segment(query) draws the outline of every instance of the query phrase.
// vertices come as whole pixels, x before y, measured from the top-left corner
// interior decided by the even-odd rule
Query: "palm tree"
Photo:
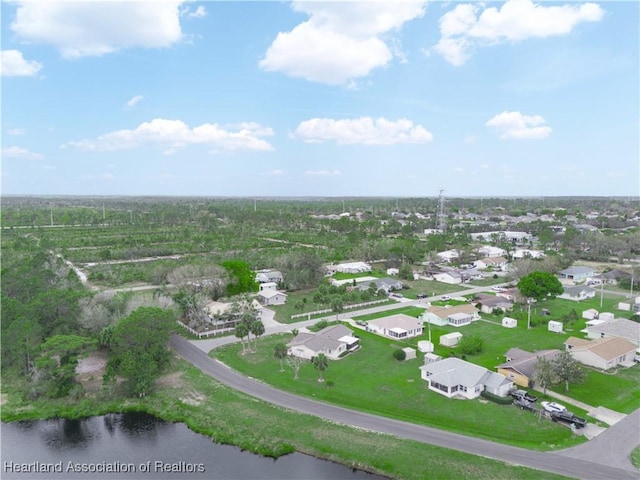
[[[243,323],[238,323],[240,324],[237,324],[234,331],[234,335],[241,340],[242,346],[242,352],[244,355],[245,351],[244,337],[249,335],[249,331],[247,325]]]
[[[274,357],[280,361],[280,372],[284,371],[283,365],[283,361],[287,356],[288,352],[288,348],[284,342],[279,342],[281,343],[276,344],[274,348]]]
[[[322,377],[322,372],[328,368],[328,360],[326,356],[322,353],[321,353],[314,357],[312,362],[315,367],[319,373],[319,382],[324,382],[323,375]]]
[[[254,351],[257,347],[257,338],[265,333],[265,328],[263,322],[260,320],[255,320],[250,324],[249,328],[250,332],[254,335]]]

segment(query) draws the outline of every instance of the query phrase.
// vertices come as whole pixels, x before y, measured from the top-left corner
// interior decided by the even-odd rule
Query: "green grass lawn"
[[[292,370],[285,366],[285,370],[280,372],[279,363],[273,356],[274,345],[281,341],[289,341],[290,335],[274,336],[259,340],[257,352],[242,354],[240,345],[230,345],[214,351],[211,354],[233,368],[281,389],[352,408],[403,420],[524,447],[542,450],[570,446],[582,440],[573,437],[570,431],[551,422],[545,421],[539,423],[535,415],[511,406],[503,406],[479,400],[453,400],[428,390],[427,385],[420,377],[421,358],[398,363],[392,356],[394,349],[408,345],[396,342],[362,331],[358,331],[362,347],[356,352],[339,361],[332,361],[324,375],[326,382],[319,383],[317,371],[308,363],[301,368],[299,380],[293,380]]]
[[[385,271],[378,270],[374,270],[371,272],[365,272],[353,274],[349,273],[336,272],[332,277],[333,279],[338,280],[342,280],[358,278],[367,277],[383,278],[388,276]]]
[[[429,296],[434,296],[446,294],[463,290],[465,290],[465,286],[455,285],[451,285],[431,280],[419,280],[407,281],[403,280],[403,283],[409,287],[409,289],[404,289],[400,292],[407,298],[416,299],[418,294],[425,293]]]
[[[468,285],[473,286],[490,286],[498,284],[506,283],[508,280],[504,277],[493,278],[493,274],[490,272],[484,272],[491,276],[484,278],[481,280],[475,280],[468,283]]]

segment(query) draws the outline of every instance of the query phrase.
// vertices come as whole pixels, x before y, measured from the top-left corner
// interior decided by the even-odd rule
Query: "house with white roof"
[[[480,319],[477,308],[469,304],[462,304],[464,305],[449,306],[445,307],[435,306],[431,307],[422,314],[420,318],[425,323],[430,323],[437,326],[441,326],[448,325],[458,327],[467,325],[476,320]]]
[[[404,339],[422,335],[423,331],[423,323],[420,319],[404,314],[397,314],[368,321],[367,325],[367,329],[379,335],[395,339]]]
[[[285,303],[287,299],[287,294],[276,290],[270,289],[266,289],[258,292],[257,297],[260,303],[265,306],[272,305],[281,305]]]
[[[478,247],[477,251],[480,256],[483,256],[488,258],[503,257],[507,254],[506,250],[498,247],[490,246],[483,246],[479,248]]]
[[[420,366],[422,380],[428,381],[428,389],[450,398],[459,397],[470,399],[477,398],[485,390],[490,393],[504,398],[513,386],[513,381],[497,373],[492,372],[483,367],[455,358],[447,358]]]
[[[446,250],[448,251],[439,252],[436,254],[440,259],[440,260],[444,262],[449,263],[453,260],[459,258],[459,252],[456,250]]]
[[[330,267],[332,269],[338,272],[345,273],[349,273],[353,274],[357,273],[372,272],[372,267],[368,264],[364,262],[351,262],[349,263],[343,263]]]
[[[572,266],[559,272],[558,275],[561,279],[567,280],[571,280],[574,282],[580,282],[585,281],[590,278],[595,276],[595,272],[593,268],[589,267],[581,266]]]
[[[579,301],[596,297],[596,292],[593,288],[585,286],[564,286],[564,292],[556,298],[566,299],[574,301]]]
[[[473,262],[474,267],[480,270],[491,268],[496,269],[505,270],[508,262],[504,257],[498,256],[496,257],[487,257],[477,260]]]

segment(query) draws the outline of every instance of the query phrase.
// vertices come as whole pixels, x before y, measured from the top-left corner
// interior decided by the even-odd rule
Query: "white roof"
[[[463,336],[462,333],[458,332],[451,332],[453,333],[446,334],[441,336],[441,338],[446,338],[450,339]]]
[[[276,290],[268,289],[266,289],[262,291],[257,294],[262,297],[267,299],[272,298],[278,295],[288,296],[284,293],[280,292]]]
[[[349,344],[356,342],[360,339],[357,338],[352,336],[347,335],[338,339],[338,341]]]

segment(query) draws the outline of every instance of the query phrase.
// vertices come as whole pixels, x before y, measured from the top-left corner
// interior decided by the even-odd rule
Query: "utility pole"
[[[527,325],[527,329],[529,329],[531,328],[530,323],[531,325],[531,306],[530,308],[531,303],[531,299],[529,298],[527,298],[528,312],[528,318],[527,316],[528,321]]]
[[[53,211],[51,207],[50,212],[50,225],[53,226]]]
[[[604,279],[601,278],[601,287],[600,304],[600,308],[602,308],[603,304],[603,297],[604,283]]]
[[[438,227],[442,233],[445,233],[446,225],[444,214],[444,202],[445,200],[443,194],[444,190],[441,189],[439,192],[438,207],[438,215],[437,213],[438,220]]]

